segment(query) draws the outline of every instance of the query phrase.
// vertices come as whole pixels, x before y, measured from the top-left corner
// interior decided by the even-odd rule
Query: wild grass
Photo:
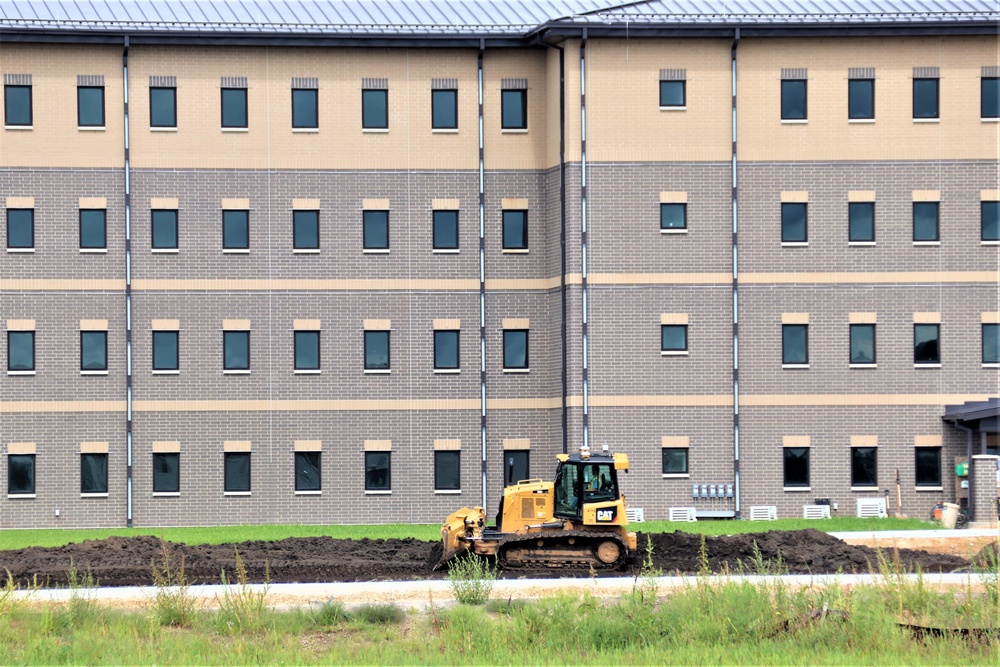
[[[489,563],[486,559],[469,552],[452,559],[448,564],[448,577],[451,589],[456,600],[463,604],[478,605],[484,604],[490,597],[499,573],[498,567]]]
[[[154,615],[160,624],[166,626],[186,626],[190,624],[196,610],[195,600],[190,594],[190,585],[185,574],[185,563],[182,555],[178,560],[170,550],[167,543],[161,541],[161,554],[159,564],[155,561],[151,564],[153,581],[156,589],[153,608]]]
[[[273,621],[273,615],[267,605],[270,582],[269,564],[265,560],[265,582],[262,587],[253,586],[248,583],[247,570],[238,549],[234,548],[236,582],[231,582],[224,569],[220,575],[224,588],[222,597],[218,598],[219,610],[215,617],[217,627],[220,632],[242,634],[263,632],[269,629]]]

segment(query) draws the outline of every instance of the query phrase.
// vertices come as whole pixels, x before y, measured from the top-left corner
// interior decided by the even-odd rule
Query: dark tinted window
[[[79,211],[80,231],[80,248],[85,249],[106,249],[106,211],[102,209],[82,209]]]
[[[460,451],[434,451],[435,479],[435,490],[459,490],[461,487],[460,464]]]
[[[159,492],[174,493],[179,492],[179,453],[154,453],[152,461],[153,463],[153,492]]]
[[[527,129],[527,90],[503,90],[501,93],[501,115],[502,129]]]
[[[985,77],[981,79],[981,118],[995,118],[1000,117],[1000,78]]]
[[[660,214],[661,229],[686,229],[686,204],[682,203],[661,203],[660,208]]]
[[[225,452],[224,457],[224,492],[249,492],[251,488],[251,454],[247,452]]]
[[[33,209],[7,209],[7,248],[34,248],[34,238]]]
[[[459,369],[459,331],[451,330],[436,330],[434,333],[434,365],[435,369]]]
[[[504,458],[504,472],[505,486],[509,486],[521,480],[529,479],[529,450],[507,450],[503,452]]]
[[[983,201],[981,204],[981,240],[986,241],[1000,241],[1000,202],[996,201]]]
[[[389,248],[389,211],[382,211],[368,210],[363,212],[363,248],[371,250],[383,250]]]
[[[437,210],[433,212],[433,248],[438,250],[453,249],[459,249],[458,224],[458,211]]]
[[[848,103],[849,119],[874,119],[874,80],[866,79],[857,79],[855,80],[849,80]]]
[[[249,212],[237,210],[225,210],[223,213],[223,249],[249,249]]]
[[[108,493],[108,455],[104,453],[83,453],[81,457],[81,493]]]
[[[877,478],[877,448],[873,447],[855,447],[851,449],[851,486],[873,487],[878,485]]]
[[[661,325],[661,351],[687,351],[687,325]]]
[[[659,98],[659,105],[662,107],[684,107],[686,104],[686,81],[660,81]]]
[[[875,242],[874,217],[874,202],[851,202],[849,205],[849,241],[856,242]]]
[[[939,202],[913,202],[913,241],[939,241]]]
[[[808,364],[808,325],[798,324],[786,324],[782,326],[782,364]]]
[[[222,128],[248,128],[247,90],[242,88],[223,88],[221,91],[221,96]]]
[[[8,371],[35,371],[35,331],[8,331],[7,335],[8,347]]]
[[[662,448],[662,474],[688,474],[688,449],[684,448]]]
[[[4,92],[5,126],[31,126],[33,121],[32,116],[32,86],[5,85]]]
[[[458,125],[457,120],[457,90],[432,90],[432,129],[457,129]]]
[[[35,494],[35,454],[15,455],[8,455],[8,494],[12,495],[21,494]]]
[[[250,332],[244,331],[224,331],[224,370],[250,370]]]
[[[293,212],[293,247],[296,249],[319,249],[319,211],[314,211],[297,210]]]
[[[152,228],[152,249],[178,249],[178,212],[175,210],[154,210],[151,212]]]
[[[806,80],[781,80],[781,120],[803,120],[807,118]]]
[[[1000,363],[1000,324],[991,323],[993,324],[982,324],[982,363],[989,363],[993,364]]]
[[[786,447],[783,451],[783,485],[786,487],[808,487],[810,483],[809,468],[809,448],[803,447]]]
[[[928,79],[913,79],[913,118],[917,119],[932,118],[939,118],[939,80],[935,78]]]
[[[805,242],[808,240],[807,231],[807,203],[782,203],[781,208],[781,238],[782,242]]]
[[[390,461],[391,463],[391,452],[365,452],[365,490],[391,490]]]
[[[875,332],[875,324],[851,324],[849,332],[850,336],[850,364],[872,364],[876,363]]]
[[[388,90],[362,90],[362,127],[366,129],[388,129]]]
[[[318,90],[314,89],[292,89],[292,127],[296,129],[309,129],[318,128]]]
[[[154,331],[152,339],[153,348],[152,361],[152,366],[153,370],[179,370],[179,332],[175,331]]]
[[[294,348],[295,370],[320,370],[320,331],[294,331]]]
[[[916,486],[941,486],[942,481],[941,470],[941,448],[937,447],[917,447],[915,450],[915,468]]]
[[[177,126],[176,107],[176,88],[170,87],[151,87],[149,90],[150,104],[150,127],[162,127],[173,128]]]
[[[527,369],[529,361],[528,352],[528,330],[503,330],[503,360],[505,369]]]
[[[503,249],[528,249],[528,229],[527,227],[528,215],[527,211],[519,210],[503,210],[502,223]]]
[[[317,451],[302,451],[294,453],[295,475],[295,491],[317,491],[321,490],[321,452]]]
[[[941,362],[940,350],[939,347],[940,325],[936,324],[914,324],[914,363],[919,364],[937,364]]]
[[[103,127],[105,124],[104,91],[104,87],[90,87],[80,86],[78,89],[78,126],[83,127]]]
[[[107,331],[82,331],[80,335],[81,345],[81,370],[87,370],[106,371],[108,368],[107,357]]]
[[[364,331],[364,338],[365,370],[390,370],[390,331]]]

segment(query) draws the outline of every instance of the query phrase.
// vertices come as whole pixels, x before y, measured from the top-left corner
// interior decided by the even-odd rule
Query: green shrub
[[[330,597],[313,615],[313,625],[320,627],[330,627],[345,622],[349,617],[343,605]]]
[[[474,554],[468,552],[453,559],[449,564],[448,578],[455,598],[462,604],[481,605],[489,599],[499,572],[495,566],[491,565],[484,559]]]
[[[396,605],[392,604],[366,604],[358,607],[351,612],[351,618],[366,623],[376,625],[389,625],[401,623],[405,617],[404,611]]]
[[[508,616],[512,615],[525,607],[529,603],[525,600],[508,598],[506,601],[500,600],[490,600],[485,603],[485,610],[491,613]]]

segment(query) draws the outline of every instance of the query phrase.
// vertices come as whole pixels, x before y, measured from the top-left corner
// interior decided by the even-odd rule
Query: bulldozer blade
[[[485,512],[480,508],[470,508],[466,507],[451,514],[441,528],[442,546],[442,556],[432,570],[438,570],[453,557],[468,550],[470,545],[465,540],[466,536],[478,535],[481,531],[485,518]]]

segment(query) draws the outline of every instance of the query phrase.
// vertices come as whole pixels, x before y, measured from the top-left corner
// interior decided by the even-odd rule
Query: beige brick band
[[[809,199],[809,193],[806,191],[781,191],[781,203],[807,203]]]
[[[109,443],[105,442],[80,442],[80,454],[107,454],[109,451]]]
[[[222,323],[222,327],[224,331],[246,331],[251,329],[251,321],[248,319],[224,319]]]
[[[180,441],[154,441],[152,444],[152,453],[180,453]]]
[[[390,210],[390,199],[362,199],[362,210]]]
[[[687,203],[688,199],[688,192],[660,192],[660,203]]]
[[[456,199],[433,199],[431,206],[432,210],[460,210],[460,200]]]
[[[34,208],[34,197],[28,197],[8,196],[6,199],[6,208],[11,209],[30,209]]]
[[[363,322],[363,327],[365,331],[374,330],[391,330],[391,320],[387,319],[365,319]]]
[[[392,440],[364,440],[363,447],[364,451],[392,451]]]
[[[322,451],[322,440],[294,440],[294,451],[298,452],[303,451]]]
[[[6,320],[6,326],[8,331],[34,331],[36,328],[35,320],[29,320],[26,319],[22,320]]]
[[[1000,312],[981,312],[981,323],[986,324],[1000,324]]]
[[[293,322],[293,329],[297,331],[316,331],[321,330],[321,320],[317,319],[295,319]]]
[[[504,318],[502,321],[502,329],[530,329],[530,324],[529,319],[525,318]]]
[[[180,327],[180,321],[177,319],[154,319],[151,323],[151,327],[153,330],[172,331],[177,331]]]
[[[234,452],[251,452],[252,442],[250,441],[224,441],[223,446],[223,451],[227,453]]]
[[[913,315],[913,322],[916,324],[937,324],[941,323],[941,313],[937,312],[915,312]]]
[[[8,443],[7,448],[7,453],[16,455],[19,454],[36,454],[36,443]]]
[[[876,191],[872,190],[865,190],[863,191],[860,190],[856,191],[848,191],[848,202],[874,202],[876,199]]]
[[[661,439],[661,448],[689,448],[689,436],[663,436]]]
[[[80,321],[80,331],[108,331],[108,320],[86,319]]]
[[[941,198],[939,190],[914,190],[912,193],[912,201],[917,202],[939,202]]]
[[[250,200],[243,198],[225,198],[221,200],[221,208],[224,210],[250,210]]]
[[[530,450],[531,446],[531,442],[529,438],[522,438],[518,439],[503,439],[503,450]]]
[[[104,197],[80,197],[78,201],[78,207],[81,209],[107,209],[107,199]]]
[[[665,314],[660,314],[660,321],[661,325],[687,325],[689,322],[689,314]]]
[[[179,208],[179,198],[152,198],[150,201],[150,208],[158,210],[175,210]]]
[[[850,435],[850,447],[874,447],[878,446],[878,435]]]
[[[292,200],[292,210],[319,210],[321,207],[320,199],[297,198]]]
[[[435,451],[454,451],[461,450],[461,439],[435,439],[433,443],[433,447]]]
[[[529,200],[525,198],[504,198],[501,202],[501,208],[504,210],[525,210],[529,208]]]
[[[458,319],[434,319],[432,323],[432,328],[435,330],[456,330],[461,328],[461,321]]]
[[[941,435],[914,435],[914,447],[940,447],[943,443],[943,439]]]
[[[809,313],[782,313],[781,320],[781,324],[809,324]]]
[[[980,190],[980,197],[981,201],[996,201],[1000,200],[1000,190]],[[8,208],[10,205],[8,203]]]
[[[783,447],[810,447],[811,437],[809,436],[783,436],[782,443],[783,441]]]
[[[877,313],[869,312],[854,312],[849,314],[848,318],[850,324],[873,324],[877,323]]]

